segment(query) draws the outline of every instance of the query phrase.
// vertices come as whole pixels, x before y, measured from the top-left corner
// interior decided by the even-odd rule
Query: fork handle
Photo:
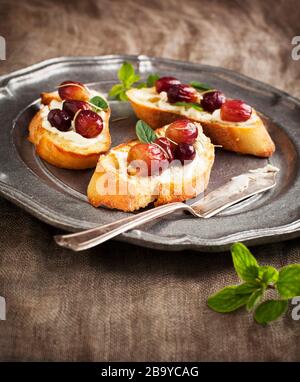
[[[63,235],[57,235],[53,237],[58,245],[77,251],[80,251],[88,249],[100,244],[118,235],[134,228],[145,223],[166,215],[178,210],[184,210],[189,208],[185,203],[175,202],[157,207],[153,209],[111,223],[87,230],[76,233]]]

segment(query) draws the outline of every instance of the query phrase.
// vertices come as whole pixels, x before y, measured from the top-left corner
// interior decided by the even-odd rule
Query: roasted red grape
[[[201,105],[205,111],[212,113],[216,110],[221,108],[222,105],[225,101],[225,97],[223,93],[219,91],[215,90],[217,91],[211,91],[203,94],[203,97],[201,101]]]
[[[180,119],[175,121],[169,125],[166,131],[166,137],[170,139],[172,141],[176,143],[186,143],[190,144],[194,143],[198,135],[198,129],[197,125],[193,122],[187,119]]]
[[[174,153],[175,159],[181,160],[180,161],[183,165],[184,163],[184,161],[191,161],[195,158],[196,154],[196,151],[193,145],[185,143],[179,143],[176,147]]]
[[[179,84],[177,85],[173,85],[169,88],[167,93],[168,101],[171,103],[181,102],[185,102],[192,103],[197,102],[198,98],[198,93],[195,88],[189,85],[185,84]]]
[[[173,159],[174,159],[172,143],[171,144],[170,140],[165,137],[160,137],[162,138],[158,138],[153,142],[156,144],[160,146],[167,156],[167,157],[170,163]]]
[[[53,109],[49,111],[47,118],[50,124],[54,127],[61,131],[67,131],[70,129],[71,123],[71,119],[68,113],[63,110],[57,109]]]
[[[97,136],[102,132],[103,128],[103,121],[100,115],[90,110],[82,110],[78,112],[78,113],[75,117],[75,128],[76,132],[86,138],[93,138]]]
[[[163,91],[167,92],[171,86],[180,84],[180,81],[174,77],[160,77],[155,83],[156,91],[159,93]]]
[[[138,175],[143,176],[147,176],[160,174],[162,171],[168,167],[168,159],[166,153],[156,144],[138,143],[130,148],[128,155],[127,162],[129,166],[129,173]]]
[[[69,100],[88,101],[89,99],[89,93],[87,89],[82,83],[73,81],[66,81],[64,82],[63,82],[59,85],[58,90],[59,95],[62,100]]]
[[[232,100],[228,100],[224,102],[221,108],[221,119],[225,121],[234,122],[244,122],[248,120],[251,116],[252,112],[252,108],[241,100],[233,99]]]
[[[89,110],[91,109],[90,105],[86,102],[82,101],[71,100],[67,100],[63,102],[63,110],[67,112],[71,118],[72,119],[73,119],[76,113],[80,110]]]

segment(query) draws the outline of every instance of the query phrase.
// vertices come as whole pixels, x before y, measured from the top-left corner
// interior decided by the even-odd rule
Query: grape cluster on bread
[[[59,85],[58,89],[59,97],[63,100],[62,109],[54,109],[50,110],[47,119],[52,126],[63,132],[70,130],[72,122],[73,121],[75,130],[77,133],[86,138],[93,138],[99,135],[103,129],[103,120],[100,115],[92,110],[92,106],[88,103],[89,99],[89,91],[82,83],[73,81],[65,81]]]
[[[222,92],[214,89],[205,91],[201,96],[194,87],[188,84],[182,84],[176,77],[161,77],[156,81],[155,86],[157,92],[160,93],[163,91],[167,93],[168,102],[171,104],[176,104],[177,102],[192,103],[198,103],[200,107],[202,107],[204,111],[211,113],[218,109],[221,109],[221,119],[228,122],[245,122],[251,117],[252,111],[251,107],[241,100],[227,100]]]
[[[141,161],[145,166],[139,167],[139,171],[133,173],[140,175],[156,175],[161,172],[174,160],[179,160],[183,165],[194,159],[196,155],[196,151],[193,145],[198,136],[198,128],[196,123],[187,119],[179,119],[169,125],[166,130],[165,137],[158,137],[151,143],[146,143],[140,142],[130,148],[127,159],[129,168],[132,167],[132,162]]]

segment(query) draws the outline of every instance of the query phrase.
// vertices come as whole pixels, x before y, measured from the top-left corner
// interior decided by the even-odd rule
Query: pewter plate
[[[283,240],[299,236],[300,228],[300,179],[299,175],[300,131],[300,101],[270,86],[225,69],[191,63],[141,56],[106,56],[98,57],[62,58],[52,59],[0,78],[0,116],[1,124],[0,137],[1,141],[0,160],[0,193],[38,218],[52,225],[68,231],[78,231],[114,221],[128,214],[103,208],[96,209],[88,204],[85,192],[92,171],[71,171],[54,168],[37,157],[31,144],[26,140],[28,124],[39,107],[38,95],[43,91],[51,91],[61,82],[67,79],[81,81],[104,93],[117,81],[117,70],[124,60],[131,62],[144,80],[149,73],[157,72],[161,75],[172,75],[179,78],[183,82],[194,80],[202,81],[224,91],[229,97],[243,99],[256,108],[262,115],[276,145],[277,151],[268,162],[280,168],[276,187],[270,191],[253,197],[228,209],[217,216],[207,220],[195,218],[186,214],[176,214],[168,216],[161,220],[119,236],[117,240],[124,241],[147,247],[169,250],[193,249],[200,251],[219,251],[227,249],[233,241],[242,241],[252,245]],[[265,166],[268,160],[247,156],[242,156],[217,149],[215,162],[208,191],[220,186],[232,177],[248,170]],[[136,119],[128,103],[112,101],[111,131],[113,146],[133,137]],[[123,117],[127,119],[117,120]]]

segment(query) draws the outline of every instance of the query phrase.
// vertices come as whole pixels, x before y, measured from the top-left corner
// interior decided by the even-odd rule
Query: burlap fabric
[[[0,360],[121,361],[246,361],[283,361],[300,360],[300,321],[293,321],[289,315],[265,329],[254,323],[252,317],[244,311],[224,316],[210,311],[206,305],[207,295],[230,283],[237,282],[229,253],[211,254],[191,252],[170,253],[150,250],[115,242],[78,254],[59,248],[54,243],[52,237],[56,230],[37,220],[5,200],[0,199],[0,294],[7,300],[7,321],[0,321]],[[300,63],[291,59],[291,38],[299,33],[300,6],[298,1],[99,1],[6,1],[0,0],[0,34],[7,40],[7,61],[0,61],[0,72],[3,74],[51,57],[59,56],[96,55],[122,53],[155,55],[226,67],[279,87],[299,97]],[[300,239],[287,242],[254,248],[253,252],[263,264],[278,266],[300,261]]]

